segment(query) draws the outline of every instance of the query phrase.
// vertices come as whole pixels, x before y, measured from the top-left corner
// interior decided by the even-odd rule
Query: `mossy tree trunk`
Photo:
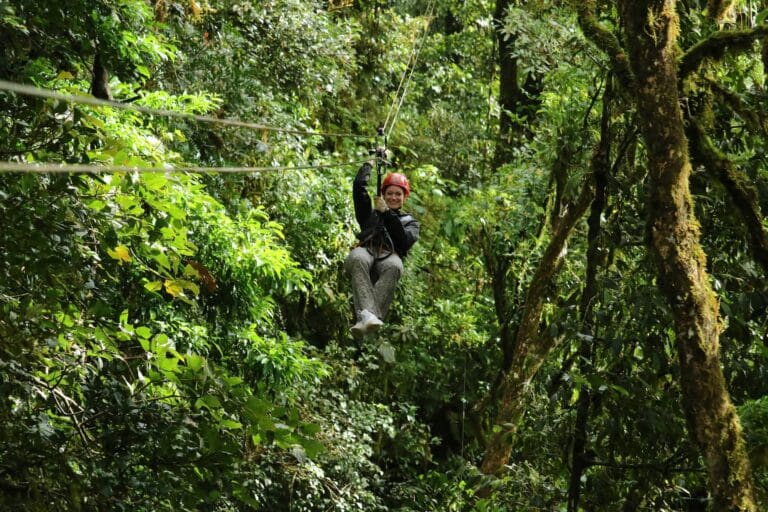
[[[671,307],[675,325],[676,341],[680,363],[683,403],[690,431],[704,455],[714,501],[714,511],[756,511],[750,471],[736,411],[729,398],[719,360],[719,336],[721,329],[718,304],[705,269],[705,257],[699,241],[699,230],[694,215],[689,183],[691,168],[682,115],[679,105],[676,47],[678,22],[674,0],[621,0],[620,13],[625,29],[631,69],[634,73],[637,110],[647,150],[649,171],[648,224],[650,250],[658,267],[659,284]]]

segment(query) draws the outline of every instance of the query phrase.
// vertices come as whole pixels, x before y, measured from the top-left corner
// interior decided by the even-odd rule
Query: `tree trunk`
[[[531,72],[527,73],[521,87],[518,72],[518,62],[514,52],[515,38],[505,36],[501,30],[508,7],[514,3],[510,0],[496,0],[493,24],[495,29],[499,70],[499,104],[500,108],[499,127],[499,136],[494,155],[494,168],[510,161],[514,147],[533,135],[530,125],[540,102],[539,97],[543,89],[542,77]],[[521,122],[521,118],[527,118],[525,122]]]
[[[109,73],[103,61],[104,60],[101,53],[97,51],[95,55],[92,73],[91,92],[94,97],[107,100],[113,100],[109,86]]]
[[[763,66],[764,77],[768,79],[768,37],[763,37],[761,40],[761,59]],[[760,12],[768,7],[768,0],[762,0],[760,3]]]
[[[512,448],[511,439],[514,435],[525,408],[525,392],[532,379],[558,340],[539,332],[542,311],[546,299],[563,261],[566,243],[574,227],[584,214],[591,203],[593,192],[590,182],[585,184],[579,196],[572,204],[567,206],[552,228],[552,237],[545,251],[534,275],[526,295],[525,308],[517,331],[514,358],[510,367],[502,376],[499,392],[498,412],[494,421],[494,431],[488,443],[480,471],[486,474],[498,474],[508,461]]]
[[[743,172],[719,150],[709,138],[696,119],[691,119],[688,124],[687,132],[695,162],[704,165],[711,174],[720,181],[731,199],[735,209],[739,212],[746,229],[751,250],[754,258],[762,267],[764,272],[768,275],[768,234],[763,223],[764,217],[761,211],[757,190],[747,175]]]
[[[674,0],[621,0],[620,11],[628,44],[630,65],[636,80],[634,93],[642,132],[646,143],[649,172],[648,225],[650,249],[657,266],[661,291],[668,300],[673,314],[680,367],[684,409],[690,431],[704,455],[714,501],[713,511],[756,511],[751,475],[737,414],[726,389],[718,354],[719,337],[721,326],[717,302],[705,269],[705,256],[699,242],[699,233],[689,188],[690,163],[678,93],[678,79],[676,63],[678,21]]]
[[[724,20],[730,8],[733,3],[733,0],[708,0],[707,4],[707,8],[708,14],[715,22],[720,23]]]
[[[499,124],[499,137],[494,156],[494,167],[498,167],[509,160],[511,153],[514,123],[512,116],[516,109],[517,100],[519,93],[517,70],[517,60],[512,54],[514,39],[505,37],[500,30],[506,11],[512,0],[497,0],[494,15],[494,27],[496,35],[499,67],[499,101],[500,105]]]

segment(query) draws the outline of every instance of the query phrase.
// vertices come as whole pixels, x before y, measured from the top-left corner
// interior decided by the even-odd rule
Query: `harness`
[[[397,252],[395,244],[383,223],[383,219],[379,215],[378,223],[375,227],[369,228],[370,232],[360,239],[358,246],[366,248],[369,254],[374,257],[377,262],[387,258],[393,253],[397,253],[401,257],[405,257]],[[410,214],[405,213],[398,216],[398,220],[402,224],[404,229],[407,224],[414,220]]]
[[[374,258],[376,262],[381,261],[393,254],[394,250],[394,244],[382,221],[379,217],[379,222],[375,228],[364,238],[359,242],[359,246],[365,248],[370,255]]]

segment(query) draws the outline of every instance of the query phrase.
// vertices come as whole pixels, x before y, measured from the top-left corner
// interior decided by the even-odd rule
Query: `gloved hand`
[[[374,209],[379,212],[382,213],[387,212],[388,208],[385,201],[382,197],[377,195],[374,199]]]
[[[371,177],[372,167],[376,163],[372,160],[363,164],[358,171],[357,176],[356,174],[355,182],[360,184],[366,187]]]

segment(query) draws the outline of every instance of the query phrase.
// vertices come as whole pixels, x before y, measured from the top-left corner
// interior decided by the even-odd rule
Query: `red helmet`
[[[410,195],[410,185],[408,180],[406,176],[400,173],[391,173],[386,175],[383,181],[380,192],[383,195],[387,187],[392,186],[398,186],[404,190],[404,194],[406,198]]]

